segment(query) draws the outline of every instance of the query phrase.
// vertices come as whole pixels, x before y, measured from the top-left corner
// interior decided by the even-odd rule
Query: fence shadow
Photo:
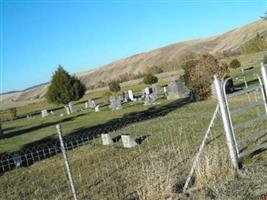
[[[109,132],[121,129],[126,126],[131,124],[148,120],[167,115],[169,113],[191,102],[188,97],[180,100],[173,101],[168,104],[162,105],[158,105],[151,107],[144,111],[128,113],[119,118],[113,119],[105,123],[97,125],[90,127],[83,127],[75,130],[63,138],[66,149],[70,150],[87,143],[91,140],[99,137],[101,133],[109,133]],[[19,155],[21,163],[20,161],[19,167],[28,166],[36,162],[50,157],[55,155],[61,151],[58,139],[52,136],[48,136],[48,137],[29,143],[23,146],[19,151],[13,152],[7,152],[0,154],[0,174],[10,170],[15,169],[18,165],[18,159],[14,159]],[[47,123],[34,127],[26,129],[21,130],[8,136],[11,137],[22,134],[26,133],[27,131],[36,130],[43,127],[50,125],[55,125],[61,122],[73,120],[75,118],[80,116],[78,115],[53,122]],[[137,143],[141,144],[149,135],[145,135],[141,137],[136,139]],[[116,140],[120,140],[117,137]],[[80,114],[85,115],[86,113]]]

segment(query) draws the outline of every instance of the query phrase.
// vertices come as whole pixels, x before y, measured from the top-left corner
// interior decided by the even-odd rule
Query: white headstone
[[[65,115],[62,113],[61,112],[60,117],[63,117]]]
[[[113,141],[109,134],[101,134],[102,142],[103,145],[112,145],[113,143]]]
[[[132,139],[130,135],[121,135],[122,142],[124,147],[127,148],[131,148],[137,145],[136,141]]]
[[[48,116],[48,114],[47,110],[42,110],[41,113],[43,119],[45,117]]]
[[[89,103],[87,102],[85,102],[85,109],[88,109],[89,107]]]
[[[99,106],[98,104],[95,108],[95,112],[99,112],[100,111]]]
[[[149,87],[146,87],[144,90],[145,94],[148,95],[150,94]]]
[[[132,90],[128,90],[129,99],[132,101],[136,101],[136,99],[134,98]]]

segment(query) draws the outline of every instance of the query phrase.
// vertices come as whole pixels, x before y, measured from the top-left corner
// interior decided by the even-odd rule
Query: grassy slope
[[[146,135],[150,135],[140,146],[132,150],[121,149],[121,142],[116,143],[113,148],[103,147],[97,139],[84,146],[69,152],[72,168],[80,199],[87,199],[92,196],[96,199],[124,199],[129,194],[142,196],[148,199],[156,199],[179,191],[191,164],[191,160],[200,143],[216,103],[212,101],[206,101],[185,105],[179,108],[179,102],[175,103],[178,109],[172,109],[162,117],[156,117],[139,122],[131,123],[112,133],[113,137],[122,133],[131,133],[135,138]],[[234,199],[256,199],[266,188],[266,166],[267,154],[264,152],[244,159],[245,168],[237,178],[231,175],[232,171],[227,167],[229,162],[225,154],[226,149],[221,125],[219,121],[210,140],[216,142],[209,145],[201,165],[198,167],[196,185],[203,189],[192,192],[192,198],[201,198],[206,199],[213,198]],[[70,199],[69,187],[66,182],[62,157],[59,155],[34,164],[30,167],[9,172],[0,177],[0,185],[1,199]],[[22,119],[11,122],[7,122],[3,124],[4,129],[10,129],[8,134],[23,133],[22,135],[0,141],[1,151],[15,150],[30,142],[41,139],[47,136],[55,136],[55,124],[65,119],[63,123],[63,131],[65,135],[79,128],[87,129],[95,124],[104,123],[115,118],[120,118],[124,115],[135,112],[134,116],[149,108],[142,105],[129,105],[122,110],[111,113],[106,107],[103,112],[97,113],[82,111],[71,116],[61,118],[57,116],[42,119],[38,116],[30,121]],[[237,131],[237,139],[266,127],[265,123],[258,123],[257,125]],[[240,116],[234,116],[234,124],[257,116],[257,110],[252,110]],[[22,114],[50,106],[46,104],[40,104],[21,108],[20,113]],[[248,64],[252,60],[258,60],[262,57],[263,53],[251,55],[250,58],[239,56],[240,61]],[[245,104],[249,101],[245,98],[234,98],[231,102],[231,106],[240,106],[241,103]],[[103,90],[93,94],[89,94],[84,99],[102,96]],[[164,105],[172,104],[171,101],[161,100],[161,104],[156,106],[155,110],[159,109]],[[259,144],[267,140],[266,136],[255,143]],[[137,85],[134,89],[139,90],[144,85]],[[263,113],[263,107],[260,107],[260,112]],[[59,110],[55,112],[59,114],[63,110]],[[216,172],[211,172],[211,169],[216,169]]]

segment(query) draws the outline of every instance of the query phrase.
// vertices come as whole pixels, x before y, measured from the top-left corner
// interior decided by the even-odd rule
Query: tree
[[[263,63],[266,64],[267,64],[267,55],[264,55],[263,59]]]
[[[190,54],[185,57],[183,62],[181,66],[184,70],[184,77],[185,83],[188,88],[195,93],[197,101],[198,100],[203,100],[209,98],[211,95],[211,85],[213,81],[213,77],[216,73],[221,79],[224,77],[229,73],[228,65],[225,63],[219,64],[218,60],[213,57],[212,55],[208,54],[199,54],[201,55]]]
[[[158,78],[152,74],[150,73],[148,74],[146,74],[143,81],[144,83],[150,85],[158,82]]]
[[[67,111],[68,114],[70,110],[68,104],[72,101],[76,101],[82,98],[85,93],[86,89],[85,85],[76,77],[70,75],[67,71],[66,72],[62,66],[59,66],[57,70],[55,72],[52,77],[52,80],[47,92],[46,97],[48,101],[48,102],[57,104],[57,105],[61,104],[65,105],[65,107]]]
[[[119,81],[114,81],[116,80],[112,81],[109,83],[109,87],[110,91],[116,93],[120,91],[121,89]]]
[[[241,65],[241,64],[238,59],[234,59],[230,62],[230,66],[229,64],[230,68],[235,69],[239,68]]]

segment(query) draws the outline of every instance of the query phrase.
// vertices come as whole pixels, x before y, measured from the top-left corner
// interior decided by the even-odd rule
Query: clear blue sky
[[[71,73],[84,71],[136,53],[147,51],[180,41],[209,36],[227,31],[259,19],[267,8],[267,0],[235,1],[178,1],[159,0],[155,1],[143,0],[100,1],[95,0],[71,1],[47,0],[15,1],[1,0],[1,82],[0,93],[14,90],[18,90],[49,81],[52,74],[58,64],[62,65]]]

